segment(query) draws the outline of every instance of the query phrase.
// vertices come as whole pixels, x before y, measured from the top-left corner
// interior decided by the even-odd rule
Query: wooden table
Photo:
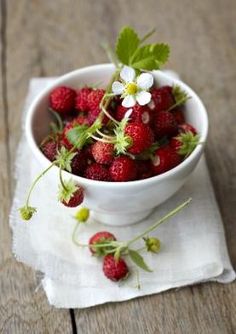
[[[143,1],[119,0],[115,1],[103,0],[68,1],[64,0],[51,1],[45,0],[1,0],[1,55],[0,146],[1,165],[0,172],[0,201],[1,205],[0,218],[0,332],[13,334],[18,333],[123,333],[211,333],[236,333],[236,284],[224,285],[209,283],[167,292],[122,303],[109,304],[84,310],[61,310],[50,307],[42,290],[35,292],[37,284],[35,272],[22,264],[16,262],[11,252],[11,234],[8,224],[8,217],[14,185],[12,178],[16,148],[21,132],[21,113],[30,78],[37,76],[57,76],[77,68],[95,63],[106,62],[106,56],[100,46],[100,41],[107,40],[112,43],[121,26],[127,24],[134,26],[142,34],[153,27],[157,28],[157,39],[170,43],[172,50],[168,67],[176,70],[200,95],[208,108],[210,121],[210,132],[206,151],[207,159],[218,202],[223,218],[229,250],[233,264],[236,265],[236,232],[235,217],[236,195],[236,156],[235,152],[236,136],[235,118],[236,114],[236,0],[198,0],[193,1],[149,0]]]

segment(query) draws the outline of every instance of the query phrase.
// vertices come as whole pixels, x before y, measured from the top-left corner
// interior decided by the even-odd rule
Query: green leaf
[[[137,34],[131,27],[127,26],[121,30],[117,39],[116,46],[116,53],[118,58],[123,64],[128,65],[130,64],[131,57],[132,57],[138,47],[140,42],[139,38]]]
[[[137,49],[131,60],[130,66],[136,69],[143,70],[152,70],[159,69],[161,65],[165,63],[168,60],[170,51],[169,46],[165,44],[149,44],[144,46]]]
[[[132,261],[139,267],[144,270],[148,272],[152,272],[152,270],[148,267],[143,258],[137,251],[130,249],[129,250],[129,255]]]
[[[81,147],[81,143],[86,141],[87,137],[87,133],[88,127],[87,125],[80,125],[76,126],[72,129],[66,133],[66,136],[70,143],[77,148]]]
[[[190,96],[183,90],[181,88],[179,85],[175,85],[172,90],[172,94],[174,95],[175,100],[175,104],[171,106],[168,110],[169,111],[180,105],[183,105],[189,98],[190,100]]]

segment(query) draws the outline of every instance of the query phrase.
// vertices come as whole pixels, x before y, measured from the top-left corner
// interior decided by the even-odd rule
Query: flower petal
[[[118,81],[114,81],[116,82],[113,82],[112,86],[112,90],[114,94],[119,95],[121,95],[123,93],[124,89],[124,85]]]
[[[133,109],[131,108],[127,110],[124,116],[124,118],[129,118],[131,115],[133,111]]]
[[[149,103],[151,99],[151,93],[144,91],[139,92],[136,96],[137,102],[141,105],[145,105]]]
[[[137,79],[137,83],[138,87],[144,90],[148,90],[153,84],[153,76],[149,73],[142,73]]]
[[[135,70],[133,68],[126,66],[124,66],[121,71],[120,74],[120,76],[126,83],[134,81],[135,77]]]
[[[127,95],[122,102],[122,106],[126,107],[127,108],[133,107],[136,103],[135,99],[133,95]]]

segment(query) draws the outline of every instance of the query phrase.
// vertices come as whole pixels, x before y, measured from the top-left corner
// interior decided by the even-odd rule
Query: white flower
[[[133,107],[137,101],[139,105],[145,105],[149,103],[151,99],[151,95],[148,91],[153,84],[153,76],[149,73],[143,73],[135,79],[135,71],[132,67],[124,66],[121,71],[120,76],[123,82],[115,81],[112,85],[112,90],[115,95],[120,95],[124,98],[122,102],[122,105],[127,108]]]

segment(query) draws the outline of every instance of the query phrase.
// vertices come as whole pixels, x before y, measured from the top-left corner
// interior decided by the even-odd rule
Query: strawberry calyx
[[[63,184],[59,184],[58,200],[61,202],[69,203],[70,200],[79,189],[80,188],[78,184],[76,183],[71,179],[68,180],[64,181],[63,180]]]
[[[185,133],[182,133],[176,137],[172,138],[170,142],[170,146],[172,147],[176,150],[179,155],[187,157],[188,156],[189,156],[199,143],[199,140],[200,138],[198,134],[193,134],[193,133],[189,131]]]

